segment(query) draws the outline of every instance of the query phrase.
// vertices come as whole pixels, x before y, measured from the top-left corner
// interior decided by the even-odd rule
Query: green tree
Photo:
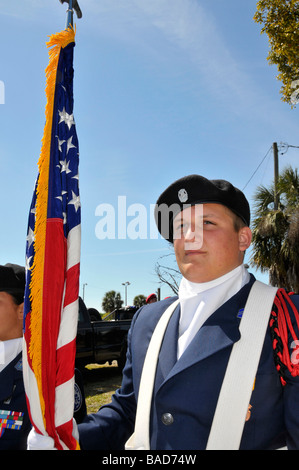
[[[269,189],[263,186],[259,186],[254,197],[255,201],[255,206],[254,218],[252,226],[253,230],[252,257],[250,261],[250,265],[260,268],[262,272],[268,271],[270,284],[274,286],[283,287],[291,291],[299,292],[299,178],[297,169],[294,170],[290,167],[285,169],[279,178],[277,187],[279,195],[279,202],[278,209],[274,211],[274,183]]]
[[[113,290],[106,292],[102,302],[102,307],[103,309],[106,313],[111,312],[117,308],[121,308],[123,304],[123,302],[121,299],[121,295],[119,292],[117,293]]]
[[[258,23],[263,25],[261,33],[266,33],[269,39],[270,51],[267,58],[270,64],[277,65],[279,74],[277,77],[283,84],[281,89],[282,99],[292,105],[297,104],[299,93],[299,82],[295,83],[299,78],[299,0],[261,0],[257,2],[257,10],[254,16],[254,20]]]
[[[133,301],[133,305],[137,307],[140,307],[146,304],[146,297],[144,295],[140,294],[140,295],[135,296]]]

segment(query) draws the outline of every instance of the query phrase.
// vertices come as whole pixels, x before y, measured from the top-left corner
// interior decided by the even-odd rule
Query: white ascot
[[[0,372],[12,361],[13,361],[22,350],[22,346],[23,340],[22,338],[18,338],[14,339],[1,342],[0,340]]]
[[[179,328],[178,353],[178,360],[196,335],[196,334],[205,321],[222,305],[239,291],[243,286],[249,282],[250,276],[243,264],[221,277],[209,282],[201,283],[193,283],[182,277],[179,289],[179,297],[181,309]]]

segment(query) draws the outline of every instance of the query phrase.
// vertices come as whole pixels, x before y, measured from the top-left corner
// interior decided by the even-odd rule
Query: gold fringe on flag
[[[45,111],[46,120],[42,142],[40,157],[38,162],[39,174],[37,189],[36,208],[36,217],[34,234],[35,236],[34,245],[35,253],[30,286],[31,316],[30,326],[31,338],[28,354],[32,362],[32,368],[35,375],[38,387],[42,414],[45,426],[45,404],[43,396],[42,383],[42,328],[43,306],[43,282],[46,232],[48,201],[48,189],[52,127],[57,69],[61,48],[65,48],[69,44],[75,41],[75,30],[71,27],[66,30],[52,35],[47,43],[49,58],[49,63],[46,69],[46,95],[47,101]]]

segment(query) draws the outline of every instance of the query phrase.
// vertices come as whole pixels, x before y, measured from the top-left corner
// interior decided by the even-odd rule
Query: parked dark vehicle
[[[76,345],[77,349],[76,354],[76,366],[81,369],[88,364],[93,363],[103,364],[107,362],[112,363],[112,361],[117,360],[119,368],[123,368],[126,360],[127,340],[127,336],[131,323],[132,317],[138,309],[137,307],[127,307],[114,310],[109,316],[102,320],[101,316],[97,310],[93,308],[87,309],[83,300],[79,297],[79,312],[77,336]]]

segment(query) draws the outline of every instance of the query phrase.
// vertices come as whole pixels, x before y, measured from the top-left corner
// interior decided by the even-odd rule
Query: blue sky
[[[250,179],[274,141],[299,146],[299,124],[298,111],[281,101],[276,68],[267,63],[268,41],[252,18],[256,8],[256,0],[80,0],[83,19],[76,20],[77,28],[75,55],[75,117],[80,148],[80,185],[82,213],[81,288],[86,283],[85,298],[87,306],[101,309],[102,297],[106,291],[113,289],[124,295],[123,282],[129,281],[128,304],[136,294],[148,295],[159,286],[153,267],[160,257],[171,252],[163,239],[113,239],[99,240],[96,235],[96,226],[100,219],[95,213],[100,204],[110,204],[117,211],[118,196],[126,196],[127,208],[138,203],[149,209],[164,189],[175,180],[187,174],[198,173],[210,178],[225,178],[244,191],[251,204],[257,186],[270,184],[273,179],[273,155],[271,151],[254,176]],[[0,191],[1,205],[0,262],[24,264],[28,213],[35,181],[44,123],[45,93],[45,70],[48,60],[46,44],[48,36],[65,28],[66,7],[57,0],[0,0],[0,81],[5,88],[4,104],[0,104]],[[280,159],[280,170],[287,165],[299,167],[299,149],[290,148]],[[170,290],[162,286],[162,298],[170,295]],[[127,215],[128,223],[135,218]]]

